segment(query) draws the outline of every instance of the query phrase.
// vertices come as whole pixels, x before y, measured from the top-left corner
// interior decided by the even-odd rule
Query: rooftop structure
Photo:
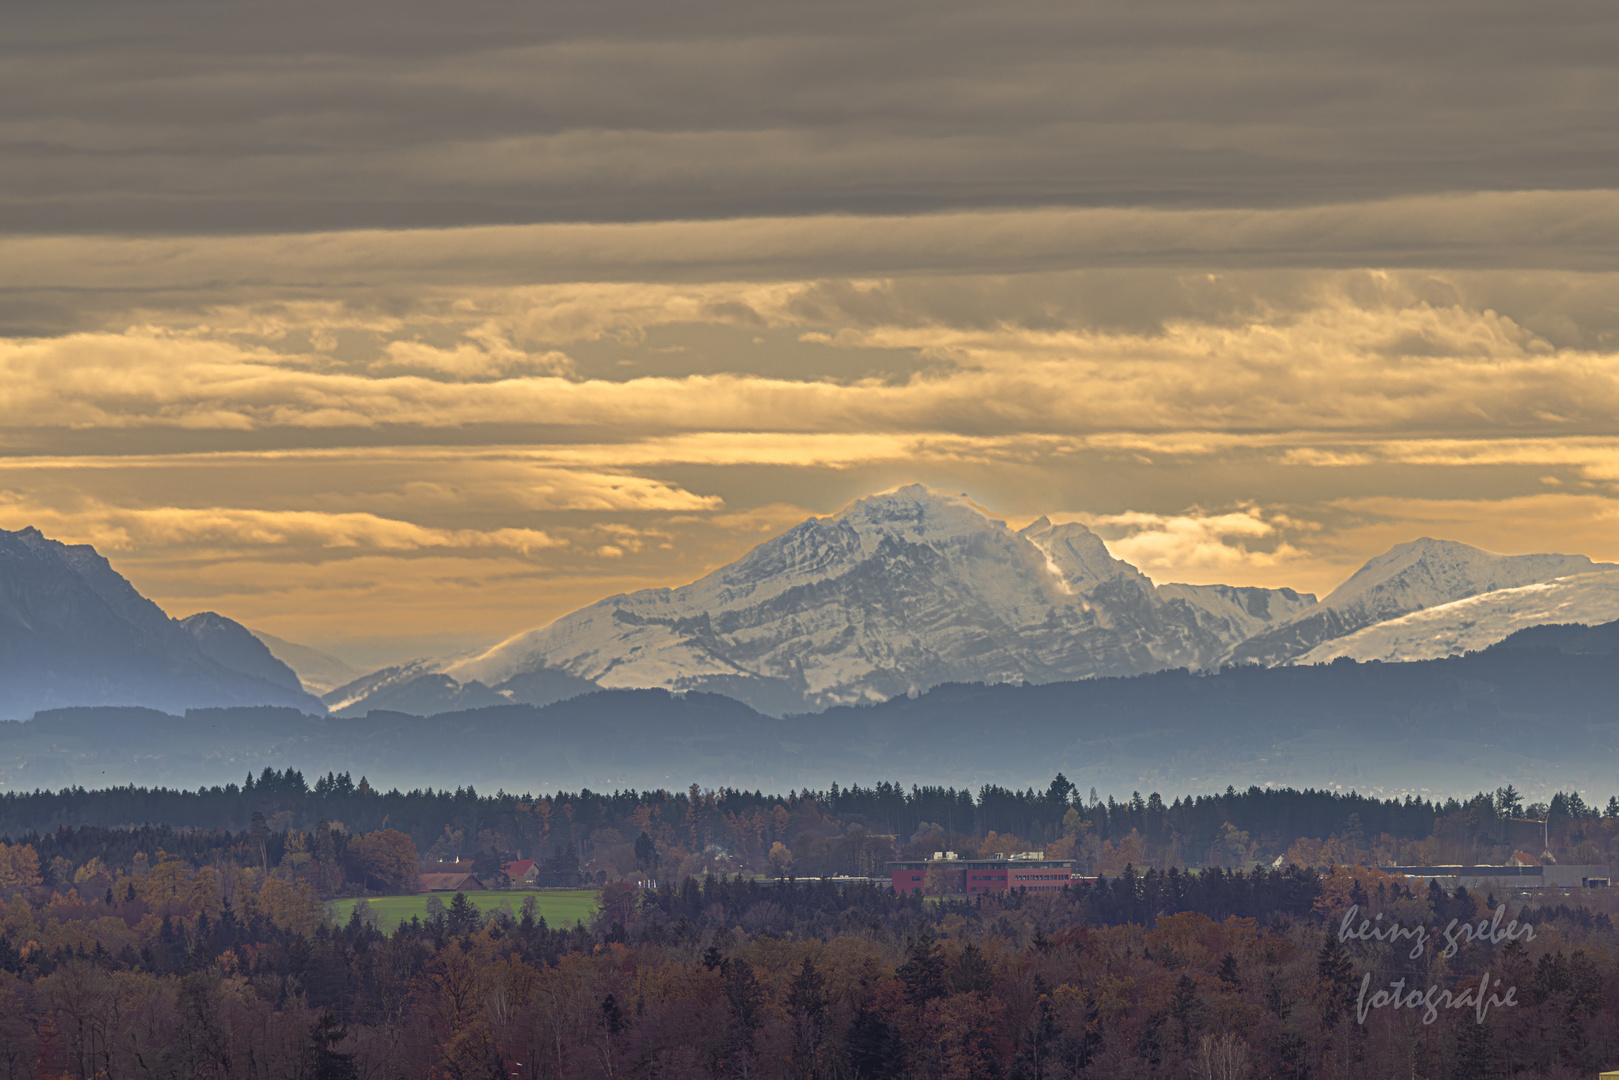
[[[1377,867],[1384,873],[1399,874],[1425,882],[1437,881],[1442,887],[1453,888],[1459,885],[1474,891],[1486,888],[1517,889],[1607,887],[1611,881],[1609,866],[1601,864],[1567,865],[1524,863],[1528,856],[1515,856],[1507,865],[1457,865],[1391,866]]]
[[[982,858],[962,859],[954,852],[936,852],[933,859],[890,862],[893,888],[897,892],[926,893],[933,895],[971,896],[1022,889],[1033,891],[1051,891],[1066,887],[1072,881],[1074,861],[1070,859],[1047,859],[1042,851],[1007,855],[999,853]]]
[[[472,873],[423,873],[418,875],[418,888],[420,892],[451,892],[484,891],[484,886]]]

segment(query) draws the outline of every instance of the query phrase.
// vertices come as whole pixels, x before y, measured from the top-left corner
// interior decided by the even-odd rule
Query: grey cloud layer
[[[1602,0],[1556,3],[1126,3],[1012,2],[467,4],[137,3],[11,4],[0,69],[0,230],[15,232],[239,232],[551,221],[669,219],[842,212],[868,214],[995,206],[1270,206],[1363,201],[1446,191],[1604,188],[1619,166],[1619,20]]]
[[[1166,279],[1121,273],[1156,268],[1223,270],[1384,267],[1440,267],[1516,274],[1536,305],[1564,303],[1545,288],[1564,289],[1570,277],[1524,274],[1530,270],[1619,272],[1619,191],[1573,191],[1420,196],[1382,202],[1268,210],[1054,209],[857,218],[848,216],[611,224],[559,224],[217,237],[0,236],[0,334],[27,335],[91,326],[144,307],[199,310],[225,303],[349,300],[388,310],[428,293],[535,283],[758,281],[897,275],[1000,275],[1087,269],[1101,271],[1076,291],[1070,281],[1048,306],[1072,311],[1076,301],[1098,322],[1153,307]],[[1590,301],[1590,286],[1580,284],[1585,314],[1564,324],[1570,333],[1590,318],[1602,324],[1612,303]],[[981,281],[959,291],[986,320],[1006,317],[985,308]],[[1242,305],[1230,283],[1199,290]],[[999,288],[1000,301],[1017,305],[1026,285]]]

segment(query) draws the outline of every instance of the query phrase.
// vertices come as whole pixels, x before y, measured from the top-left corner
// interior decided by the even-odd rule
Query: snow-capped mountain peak
[[[1584,555],[1541,554],[1501,555],[1458,542],[1424,538],[1400,544],[1369,561],[1313,609],[1262,630],[1233,650],[1231,657],[1236,662],[1285,663],[1307,655],[1327,641],[1341,638],[1383,621],[1479,595],[1540,583],[1571,575],[1614,568],[1613,564],[1596,564]]]
[[[1163,595],[1138,569],[1111,556],[1102,540],[1084,526],[1039,520],[1017,532],[967,499],[914,484],[857,500],[832,516],[811,518],[689,585],[613,596],[471,657],[436,668],[464,684],[475,681],[506,694],[522,679],[563,677],[600,686],[711,690],[736,696],[767,711],[786,712],[888,697],[947,681],[1044,681],[1208,664],[1253,628],[1314,601],[1285,590],[1255,590],[1276,600],[1234,599],[1184,586]],[[1230,618],[1236,610],[1274,613]]]
[[[1236,662],[1288,663],[1365,628],[1473,597],[1606,569],[1579,555],[1499,555],[1460,543],[1421,537],[1370,560],[1324,600],[1286,589],[1153,582],[1083,524],[1041,517],[1015,531],[963,496],[913,484],[856,500],[835,514],[805,521],[690,584],[613,596],[478,653],[385,673],[334,692],[328,703],[351,714],[386,700],[393,709],[436,708],[453,699],[543,703],[593,688],[657,687],[724,693],[776,714],[886,698],[947,682],[1049,681]],[[1608,574],[1581,587],[1578,610],[1605,610]],[[1492,607],[1488,625],[1522,626],[1507,597]]]
[[[1423,537],[1397,546],[1368,562],[1322,601],[1324,605],[1345,606],[1363,597],[1380,594],[1398,595],[1401,602],[1430,606],[1504,588],[1513,588],[1562,576],[1591,571],[1597,567],[1587,556],[1554,554],[1500,555],[1459,542]]]
[[[1329,662],[1342,655],[1360,661],[1406,662],[1454,656],[1487,648],[1528,627],[1565,624],[1602,625],[1619,620],[1619,570],[1600,570],[1482,593],[1378,622],[1350,634],[1324,642],[1296,660],[1302,664]]]

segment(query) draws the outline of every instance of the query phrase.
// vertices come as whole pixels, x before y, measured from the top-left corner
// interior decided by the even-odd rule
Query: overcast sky
[[[1156,579],[1290,585],[1324,594],[1370,555],[1425,533],[1508,551],[1561,550],[1619,559],[1619,14],[1610,3],[682,3],[56,3],[9,4],[0,62],[0,524],[93,544],[176,616],[205,608],[370,662],[499,639],[617,590],[688,581],[807,516],[912,479],[968,495],[1016,524],[1042,513],[1090,522]]]

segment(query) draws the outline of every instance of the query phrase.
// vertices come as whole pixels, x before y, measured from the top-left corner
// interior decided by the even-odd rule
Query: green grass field
[[[591,890],[514,890],[510,891],[473,891],[465,894],[479,909],[488,912],[507,902],[514,914],[520,913],[524,900],[531,896],[535,898],[540,913],[552,928],[571,927],[575,922],[588,920],[594,916],[598,907],[598,893]],[[429,896],[436,896],[448,907],[454,893],[424,893],[407,896],[367,897],[372,910],[379,916],[381,930],[389,933],[400,923],[424,915]],[[357,899],[350,898],[333,901],[330,905],[332,917],[339,924],[346,923]]]

